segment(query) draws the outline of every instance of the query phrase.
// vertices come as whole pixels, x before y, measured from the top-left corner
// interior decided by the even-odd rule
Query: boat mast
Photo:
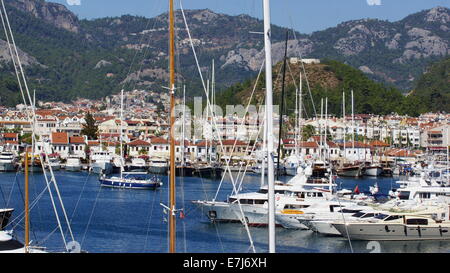
[[[175,73],[174,69],[175,65],[175,59],[174,28],[174,5],[173,0],[169,0],[170,4],[169,11],[169,52],[170,74],[170,80],[169,84],[170,92],[170,129],[169,133],[170,137],[170,168],[169,191],[169,206],[170,210],[169,223],[169,253],[176,253],[175,247],[176,234],[176,224],[175,205],[176,201],[175,196],[175,150],[174,127],[174,123],[175,119],[174,114],[175,103],[174,99],[175,83]]]
[[[124,102],[123,94],[124,96],[123,91],[124,91],[122,88],[121,93],[121,100],[120,119],[120,164],[121,162],[120,171],[120,178],[123,179],[124,160],[123,155],[123,115],[123,100]]]
[[[281,155],[282,137],[282,126],[283,122],[284,104],[285,84],[286,65],[287,53],[288,35],[288,31],[286,31],[285,52],[284,56],[283,71],[282,85],[281,100],[281,106],[279,120],[279,130],[278,145],[278,149],[277,172],[276,177],[278,181],[280,170]]]
[[[265,51],[266,97],[266,112],[267,134],[268,169],[268,218],[269,240],[269,253],[275,253],[275,211],[274,178],[274,146],[273,123],[273,112],[272,81],[272,73],[271,34],[270,11],[270,0],[263,0],[264,18],[264,37]]]
[[[25,157],[25,184],[24,188],[25,194],[25,200],[24,204],[25,208],[25,253],[28,253],[29,243],[29,231],[30,227],[29,214],[29,187],[28,168],[29,168],[28,164],[28,146],[26,146]]]
[[[343,90],[343,122],[344,126],[343,139],[344,155],[344,159],[343,157],[344,162],[345,162],[347,154],[346,156],[346,134],[347,130],[346,121],[345,104],[345,93]]]

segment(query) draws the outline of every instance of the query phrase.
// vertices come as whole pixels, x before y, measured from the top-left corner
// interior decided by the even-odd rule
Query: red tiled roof
[[[18,133],[4,133],[3,136],[5,138],[14,138],[14,139],[18,138]]]
[[[148,142],[143,140],[137,139],[133,141],[128,143],[129,146],[150,146],[152,145]]]
[[[51,140],[52,138],[52,144],[68,144],[69,142],[69,138],[67,133],[65,132],[53,132],[52,135]]]
[[[84,137],[80,136],[74,136],[76,137],[71,137],[69,138],[69,142],[72,144],[85,144],[85,140]]]
[[[168,140],[165,139],[160,137],[155,137],[150,139],[151,144],[167,144],[169,143]]]

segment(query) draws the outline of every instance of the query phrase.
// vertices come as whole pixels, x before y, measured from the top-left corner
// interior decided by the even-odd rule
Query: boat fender
[[[407,231],[407,227],[405,224],[404,228],[404,232],[405,236],[408,236]]]
[[[439,231],[441,238],[443,235],[442,228],[440,224],[439,226]]]
[[[388,225],[385,225],[385,230],[386,232],[390,232]]]
[[[419,225],[418,227],[418,234],[420,238],[421,236],[421,229]]]

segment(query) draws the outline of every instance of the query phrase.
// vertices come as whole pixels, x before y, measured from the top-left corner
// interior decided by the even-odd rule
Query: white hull
[[[448,224],[442,226],[444,227],[432,226],[422,226],[398,224],[369,224],[359,223],[357,224],[351,224],[347,225],[348,235],[352,240],[385,240],[389,241],[432,240],[450,240],[450,229]],[[342,236],[347,237],[347,232],[344,224],[338,223],[340,224],[333,224],[336,229],[340,232]]]
[[[236,222],[240,221],[238,217],[236,215],[231,208],[229,203],[225,202],[200,201],[193,201],[193,203],[199,207],[206,215],[211,221],[224,222]]]
[[[109,174],[112,172],[113,168],[112,164],[109,162],[94,162],[92,165],[92,172],[98,174],[104,173],[105,174]]]
[[[380,176],[382,174],[383,170],[381,167],[367,167],[365,170],[364,175],[369,176]]]
[[[279,223],[283,228],[292,229],[300,229],[305,230],[309,228],[300,222],[297,215],[289,214],[282,214],[276,213],[275,218],[277,223]]]
[[[314,231],[323,235],[332,236],[339,236],[341,235],[339,231],[333,226],[331,221],[308,221],[309,223],[310,229]]]
[[[286,175],[293,176],[297,175],[297,169],[298,169],[297,167],[293,167],[291,168],[285,167],[285,171]]]

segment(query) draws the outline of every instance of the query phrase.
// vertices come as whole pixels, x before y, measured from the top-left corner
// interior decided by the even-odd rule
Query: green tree
[[[98,137],[98,127],[93,117],[90,112],[88,112],[85,117],[85,124],[83,124],[83,128],[81,132],[82,135],[85,135],[90,139],[96,140]]]
[[[302,140],[305,141],[306,141],[315,134],[315,127],[311,125],[307,125],[303,127],[302,132]]]

